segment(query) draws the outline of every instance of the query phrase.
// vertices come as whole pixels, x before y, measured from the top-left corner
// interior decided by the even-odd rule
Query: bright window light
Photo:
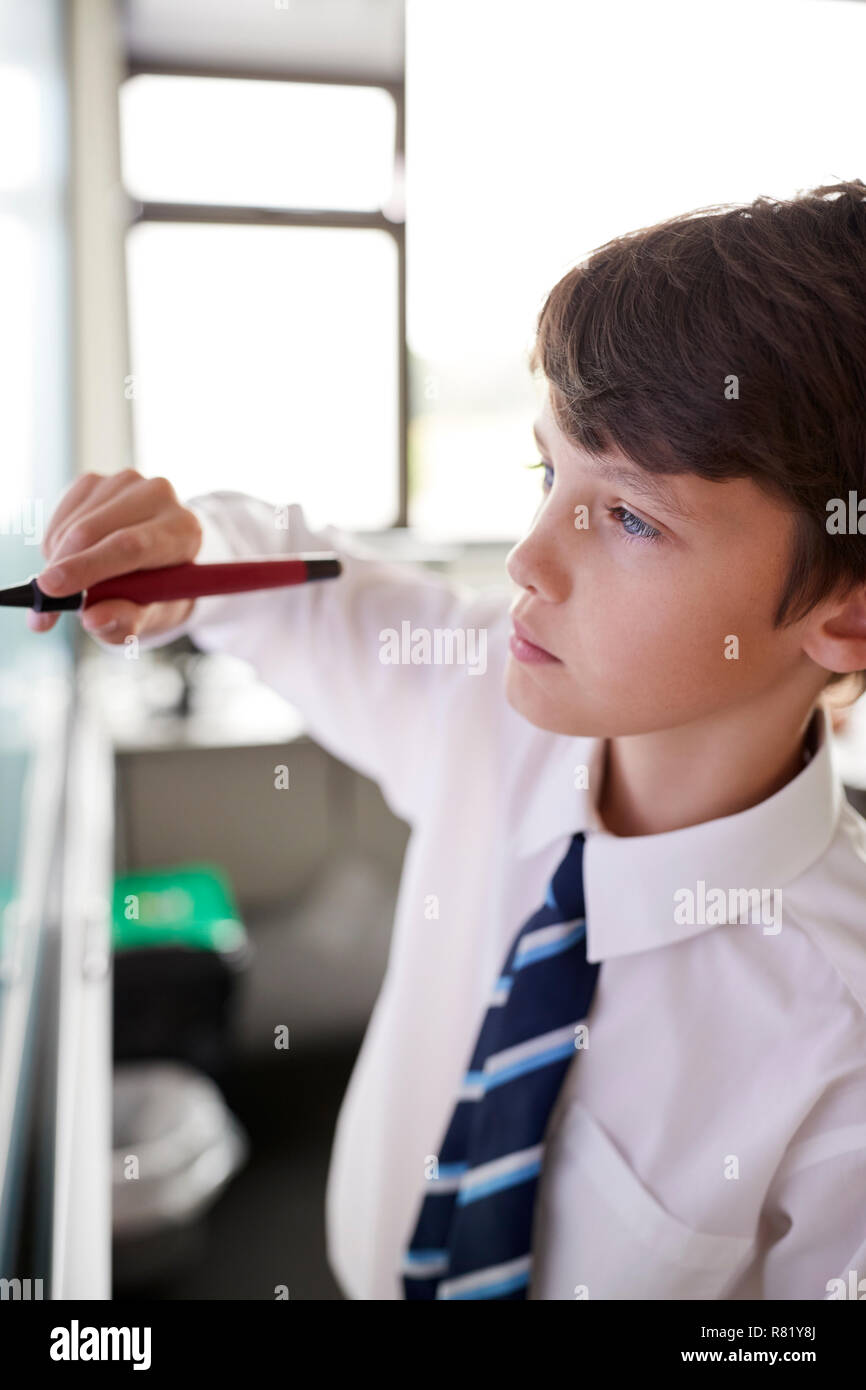
[[[382,208],[390,199],[394,156],[395,110],[392,96],[381,88],[346,85],[167,76],[142,74],[122,84],[120,99],[123,174],[127,190],[138,200],[370,211]]]
[[[277,503],[301,502],[311,524],[375,529],[392,524],[397,508],[397,271],[395,243],[387,233],[374,230],[145,223],[134,227],[127,237],[132,378],[126,389],[133,407],[136,465],[145,475],[168,475],[181,497],[221,488],[238,489]]]

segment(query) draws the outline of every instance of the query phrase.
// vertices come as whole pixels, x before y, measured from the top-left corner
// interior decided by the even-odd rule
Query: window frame
[[[395,245],[397,269],[397,311],[396,336],[398,397],[397,404],[397,510],[389,529],[408,527],[408,444],[410,375],[406,322],[406,254],[405,213],[398,219],[389,218],[382,212],[345,209],[288,208],[137,200],[125,189],[129,211],[126,232],[139,223],[160,222],[380,230],[389,235]],[[289,70],[253,69],[189,63],[177,64],[127,58],[122,81],[143,75],[366,87],[387,91],[395,104],[395,131],[393,157],[395,176],[400,179],[405,163],[405,81],[357,72],[293,68]]]

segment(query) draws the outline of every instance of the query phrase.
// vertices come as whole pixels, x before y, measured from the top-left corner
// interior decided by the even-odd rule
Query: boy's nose
[[[573,567],[576,561],[576,553],[570,553],[561,536],[549,525],[536,524],[510,551],[505,562],[506,571],[513,582],[521,588],[532,591],[550,602],[561,602],[570,593]]]

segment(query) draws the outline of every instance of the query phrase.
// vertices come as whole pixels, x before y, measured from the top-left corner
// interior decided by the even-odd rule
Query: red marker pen
[[[88,588],[68,595],[53,597],[42,592],[34,575],[24,584],[0,590],[0,606],[33,608],[36,612],[81,611],[106,599],[124,599],[143,606],[152,603],[290,586],[340,576],[342,565],[336,554],[329,552],[299,553],[289,558],[258,558],[207,564],[186,563],[152,569],[140,569],[97,582]]]

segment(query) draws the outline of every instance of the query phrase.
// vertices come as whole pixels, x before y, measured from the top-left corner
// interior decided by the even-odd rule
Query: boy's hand
[[[158,567],[193,561],[202,543],[202,528],[195,514],[179,502],[171,484],[165,477],[147,478],[131,468],[115,474],[86,473],[76,479],[61,499],[49,523],[41,547],[49,565],[36,579],[46,595],[62,596],[131,570]],[[126,636],[160,633],[185,620],[196,602],[191,599],[142,606],[123,599],[102,600],[82,611],[81,625],[111,643],[121,644]],[[28,625],[37,632],[51,629],[61,613],[40,614],[32,609],[27,610]]]

